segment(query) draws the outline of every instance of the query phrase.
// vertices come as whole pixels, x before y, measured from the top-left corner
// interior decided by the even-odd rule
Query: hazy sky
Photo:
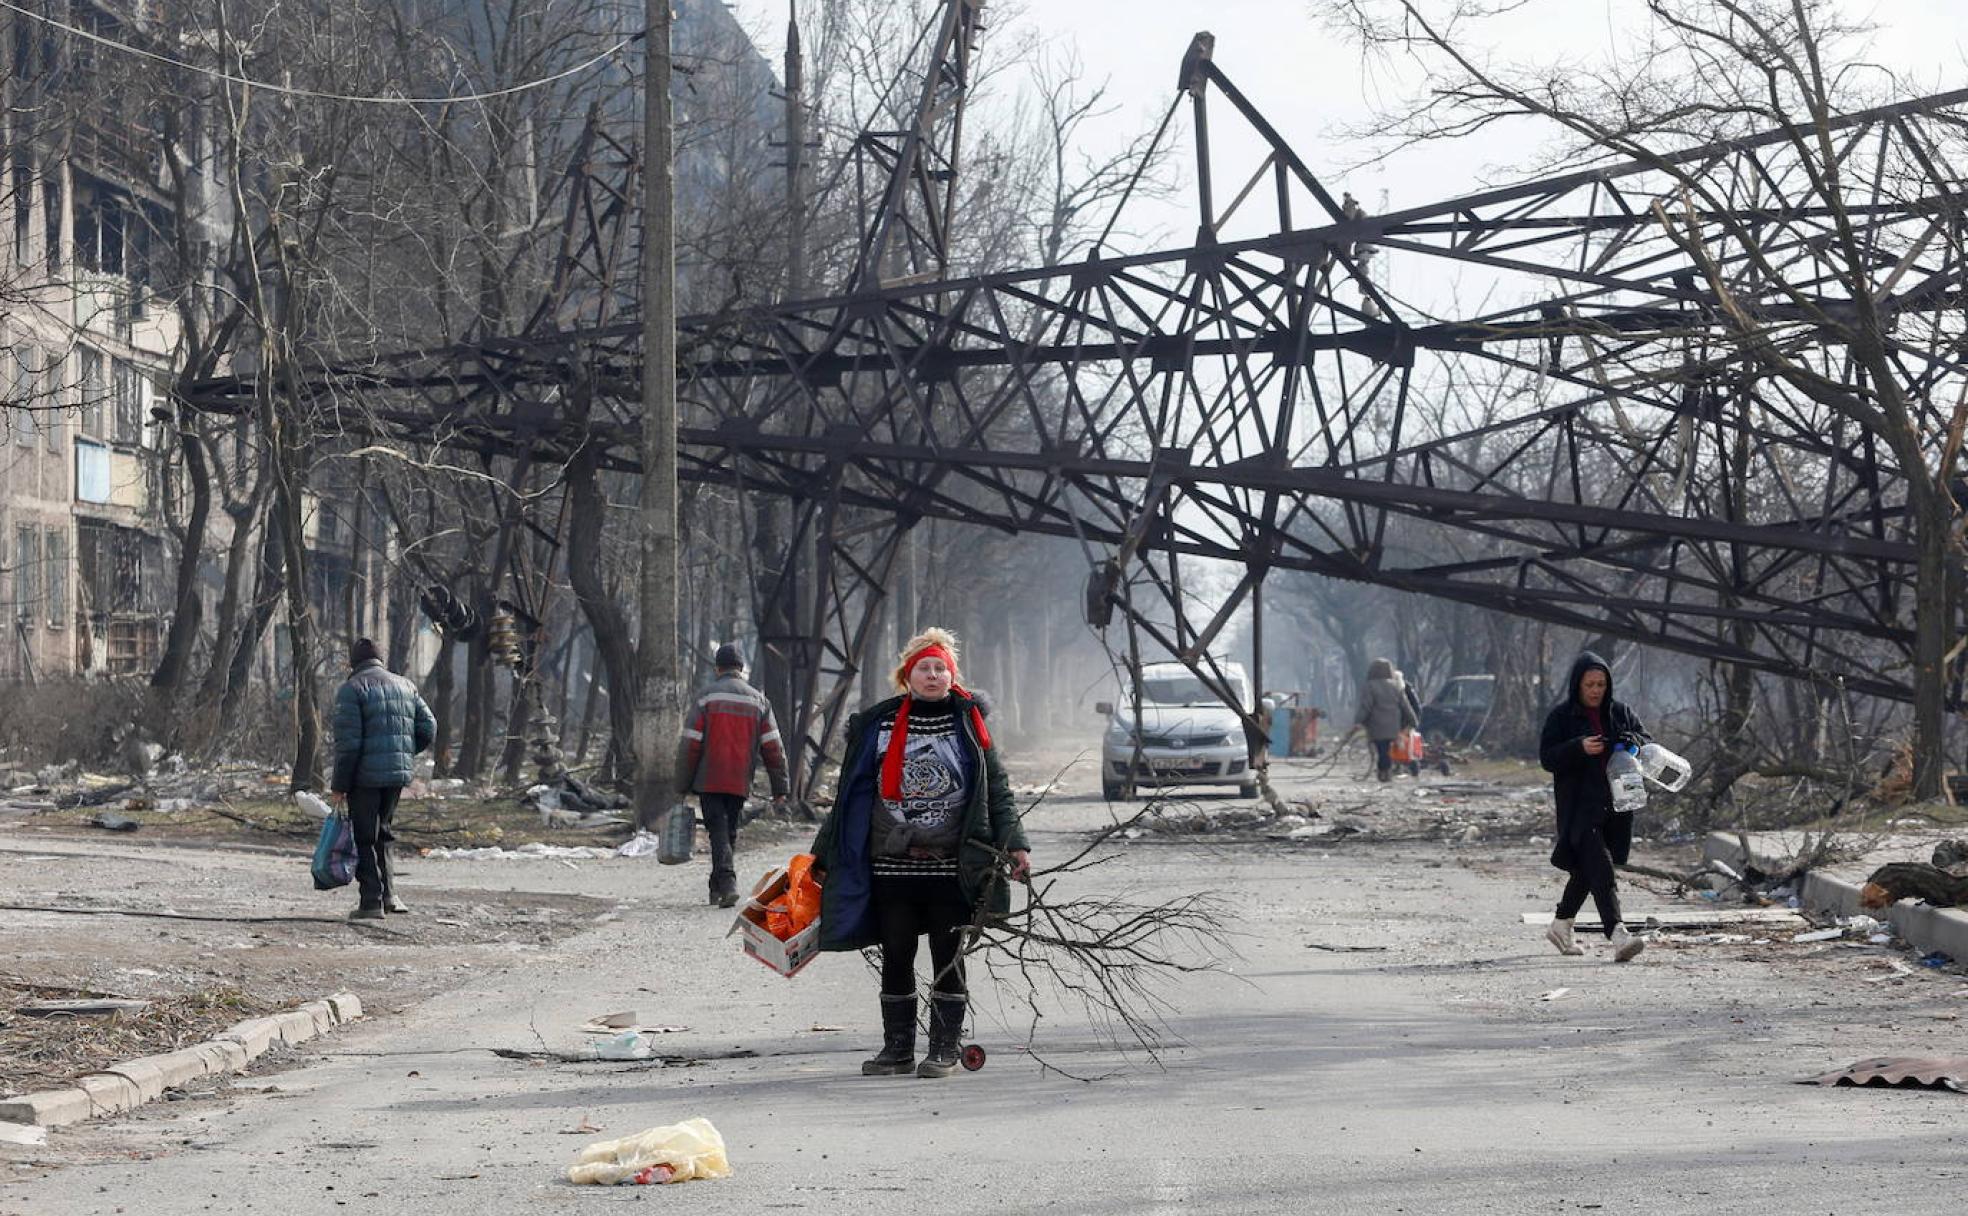
[[[989,7],[982,55],[1012,53],[1035,37],[1077,51],[1091,80],[1107,79],[1119,110],[1105,139],[1157,122],[1173,98],[1180,61],[1194,33],[1206,29],[1216,35],[1215,61],[1337,193],[1349,189],[1373,212],[1415,205],[1474,191],[1486,181],[1521,178],[1510,166],[1527,162],[1535,151],[1529,131],[1498,132],[1451,147],[1436,146],[1369,169],[1346,169],[1364,158],[1364,145],[1342,138],[1341,127],[1364,120],[1374,105],[1393,101],[1415,82],[1367,71],[1357,50],[1322,25],[1316,0],[1024,0],[1022,13],[1010,22],[1003,17],[1010,4]],[[1968,85],[1968,0],[1851,0],[1845,8],[1882,26],[1874,41],[1876,61],[1913,76],[1924,93]],[[1519,29],[1526,44],[1496,47],[1498,55],[1593,60],[1627,48],[1621,24],[1642,12],[1639,0],[1533,0]],[[787,0],[727,0],[776,65],[782,52]],[[1194,194],[1185,192],[1159,221],[1168,233],[1194,233]],[[1188,156],[1189,134],[1185,118],[1174,128],[1182,155]],[[1213,110],[1213,125],[1227,126],[1228,109]],[[1238,139],[1240,132],[1212,130],[1219,142]]]

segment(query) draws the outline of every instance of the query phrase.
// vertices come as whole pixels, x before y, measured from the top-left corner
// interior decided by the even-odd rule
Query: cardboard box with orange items
[[[814,858],[808,854],[796,855],[786,866],[772,868],[757,884],[741,908],[730,932],[740,933],[743,952],[790,979],[819,953],[820,887],[810,874]]]

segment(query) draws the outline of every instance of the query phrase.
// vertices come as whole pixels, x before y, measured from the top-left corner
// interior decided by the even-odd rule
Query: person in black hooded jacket
[[[1573,920],[1589,894],[1619,963],[1640,954],[1644,941],[1631,933],[1622,921],[1616,887],[1616,866],[1626,862],[1631,846],[1632,814],[1615,812],[1606,762],[1616,744],[1639,745],[1651,741],[1637,715],[1613,697],[1610,667],[1597,654],[1585,650],[1572,665],[1566,698],[1549,713],[1540,736],[1541,765],[1553,775],[1557,831],[1550,864],[1568,873],[1568,880],[1546,938],[1564,955],[1584,954],[1573,935]]]

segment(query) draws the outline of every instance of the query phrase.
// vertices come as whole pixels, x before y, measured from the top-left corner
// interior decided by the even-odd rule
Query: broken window
[[[84,175],[78,174],[75,186],[75,204],[73,220],[73,240],[75,261],[81,268],[105,274],[123,274],[128,263],[125,248],[128,202],[120,193]]]
[[[38,356],[31,346],[22,345],[14,348],[10,355],[7,382],[8,425],[15,432],[16,440],[24,446],[32,446],[35,442],[33,426],[34,415],[32,408],[36,403],[39,383],[37,372]]]
[[[63,266],[61,245],[63,202],[63,193],[59,179],[49,177],[42,182],[46,266],[51,273],[59,273]]]
[[[113,439],[116,443],[133,446],[140,444],[142,436],[143,402],[142,377],[132,364],[120,359],[113,362],[113,410],[114,430]]]
[[[96,351],[84,346],[81,350],[82,433],[92,438],[102,439],[107,437],[105,432],[106,416],[110,396],[109,379],[104,357]]]
[[[159,636],[158,623],[154,620],[124,620],[111,621],[107,630],[106,665],[109,673],[115,675],[138,674],[156,668]]]
[[[68,591],[69,571],[68,538],[64,528],[57,526],[48,529],[45,535],[45,554],[47,620],[50,627],[58,629],[65,627],[68,610]]]
[[[32,234],[32,201],[35,188],[31,161],[26,153],[17,153],[12,160],[11,191],[12,195],[14,256],[17,264],[25,266],[30,259]]]
[[[41,566],[41,530],[32,524],[19,524],[16,530],[15,565],[15,595],[17,616],[25,623],[34,613],[39,603],[38,573]]]
[[[96,614],[153,613],[157,610],[147,586],[146,573],[161,559],[161,542],[137,530],[98,520],[77,520],[76,531],[77,573],[81,592],[89,610]]]
[[[64,423],[61,407],[65,405],[64,356],[55,352],[47,358],[42,370],[42,401],[48,408],[41,422],[47,452],[60,453]],[[59,498],[59,488],[52,492]]]

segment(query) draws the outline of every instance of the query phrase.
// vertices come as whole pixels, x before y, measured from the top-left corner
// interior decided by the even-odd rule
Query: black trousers
[[[361,907],[381,907],[393,890],[393,877],[389,846],[395,838],[392,826],[402,787],[377,787],[357,786],[347,793],[347,803],[358,861],[356,873]]]
[[[1392,739],[1375,739],[1371,741],[1375,752],[1376,766],[1377,773],[1381,779],[1385,780],[1390,777],[1392,765],[1392,757],[1391,753]]]
[[[1570,840],[1572,864],[1556,913],[1557,919],[1568,920],[1574,918],[1590,894],[1606,936],[1610,937],[1615,926],[1621,923],[1622,917],[1616,886],[1615,850],[1623,856],[1630,847],[1633,818],[1631,814],[1612,814],[1590,831],[1582,832]]]
[[[877,873],[873,878],[872,897],[876,906],[881,939],[881,992],[886,996],[915,996],[917,985],[915,967],[919,937],[928,936],[933,973],[932,993],[962,998],[967,991],[959,950],[961,931],[971,920],[971,910],[956,876],[890,876]]]
[[[738,828],[746,799],[741,795],[701,793],[699,797],[701,814],[709,841],[711,854],[710,895],[715,896],[736,892],[735,851]]]

